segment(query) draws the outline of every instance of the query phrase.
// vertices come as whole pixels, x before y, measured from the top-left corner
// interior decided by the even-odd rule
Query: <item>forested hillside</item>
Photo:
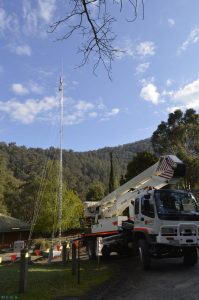
[[[58,211],[59,175],[59,160],[60,150],[52,147],[48,149],[19,147],[14,143],[7,144],[1,141],[0,146],[0,213],[9,214],[28,222],[32,221],[34,217],[34,213],[38,200],[40,204],[40,209],[36,225],[36,229],[46,232],[57,231]],[[135,154],[144,150],[152,151],[151,143],[149,139],[116,147],[108,147],[94,151],[82,152],[76,152],[63,150],[63,229],[76,228],[79,226],[79,218],[82,216],[83,210],[82,202],[86,200],[88,196],[92,199],[94,194],[94,199],[102,197],[108,192],[110,169],[110,154],[112,152],[115,183],[115,188],[119,183],[121,175],[126,175],[127,165],[132,159]]]
[[[82,200],[84,201],[87,192],[91,183],[96,180],[103,182],[106,188],[108,188],[108,181],[110,170],[110,152],[113,152],[113,163],[115,176],[118,183],[121,175],[125,174],[128,162],[132,159],[135,153],[143,151],[152,151],[151,143],[149,139],[116,147],[108,147],[94,151],[82,152],[76,152],[64,150],[63,153],[63,177],[65,182],[69,188],[77,192]],[[1,161],[4,162],[4,172],[7,172],[13,175],[13,180],[15,179],[24,183],[30,181],[33,177],[38,176],[42,177],[47,164],[50,161],[54,161],[59,160],[59,149],[54,148],[52,147],[48,149],[19,147],[14,143],[7,144],[2,142],[0,144],[0,149]]]

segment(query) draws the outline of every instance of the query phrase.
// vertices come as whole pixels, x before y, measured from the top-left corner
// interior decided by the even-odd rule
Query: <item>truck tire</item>
[[[138,242],[138,246],[140,261],[142,266],[144,270],[146,270],[150,269],[151,263],[151,258],[148,247],[148,243],[147,243],[146,239],[140,239]]]
[[[95,260],[96,258],[96,239],[92,239],[87,241],[87,246],[86,244],[87,251],[89,258],[89,260]]]
[[[101,253],[102,251],[102,255],[103,259],[108,259],[110,256],[110,249],[106,246],[103,247]]]
[[[198,261],[197,248],[195,247],[191,247],[189,248],[185,248],[183,251],[184,259],[183,263],[185,264],[183,265],[190,266],[194,266],[197,262]]]

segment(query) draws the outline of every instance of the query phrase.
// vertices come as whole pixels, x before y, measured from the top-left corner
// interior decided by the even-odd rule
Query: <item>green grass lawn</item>
[[[18,263],[7,265],[0,265],[0,300],[6,299],[7,300],[15,299],[42,300],[52,299],[56,297],[67,296],[79,296],[85,294],[95,286],[104,282],[110,278],[114,271],[114,265],[100,263],[100,268],[98,267],[97,262],[83,261],[80,267],[80,284],[77,283],[77,279],[75,275],[72,275],[71,268],[71,264],[69,261],[65,267],[60,263],[53,263],[50,265],[42,265],[40,264],[30,265],[28,271],[28,286],[26,294],[18,294],[19,284],[19,270],[20,266]]]

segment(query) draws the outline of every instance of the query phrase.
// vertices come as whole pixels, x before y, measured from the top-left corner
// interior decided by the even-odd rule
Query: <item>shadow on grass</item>
[[[79,296],[84,295],[95,286],[101,284],[106,281],[112,276],[114,267],[110,264],[106,265],[102,263],[98,266],[96,262],[83,261],[80,265],[80,284],[77,283],[77,279],[75,275],[72,275],[71,268],[71,264],[69,261],[65,267],[60,263],[53,263],[49,265],[40,264],[30,265],[28,271],[28,286],[27,291],[24,295],[18,294],[19,282],[19,264],[14,264],[2,266],[0,268],[0,297],[7,295],[11,297],[15,296],[19,299],[37,300],[44,299],[52,299],[57,297],[70,296]]]

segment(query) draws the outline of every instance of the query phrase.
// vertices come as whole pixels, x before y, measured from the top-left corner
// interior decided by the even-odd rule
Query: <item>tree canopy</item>
[[[169,114],[167,122],[161,122],[158,126],[157,130],[153,133],[151,141],[152,141],[152,145],[154,150],[157,155],[168,154],[168,153],[177,155],[181,156],[190,156],[188,155],[194,156],[198,155],[199,151],[199,116],[194,109],[187,109],[184,113],[179,109],[174,112]]]
[[[151,139],[153,148],[155,152],[158,156],[166,154],[174,154],[185,162],[187,170],[186,175],[183,180],[182,187],[185,188],[199,188],[199,116],[194,109],[187,109],[184,113],[179,109],[169,114],[167,122],[161,122],[158,126],[157,130],[153,134]]]
[[[40,178],[40,187],[36,191],[36,195],[28,194],[34,197],[36,196],[40,203],[38,212],[38,216],[35,229],[38,231],[48,233],[58,233],[58,212],[59,210],[58,205],[59,183],[59,164],[56,160],[55,162],[48,162],[47,169],[47,173],[45,178]],[[66,231],[72,229],[80,227],[79,220],[82,216],[83,212],[83,206],[82,202],[76,193],[68,188],[65,182],[63,182],[62,201],[62,231]],[[39,183],[35,180],[35,184]]]
[[[129,163],[128,162],[127,168],[127,172],[125,176],[125,180],[123,181],[127,182],[128,181],[148,168],[152,165],[156,163],[158,159],[157,158],[155,155],[146,151],[142,151],[144,152],[137,153]]]
[[[90,186],[86,196],[86,201],[99,201],[105,196],[106,192],[106,190],[104,184],[102,182],[95,180]]]
[[[8,169],[8,159],[4,154],[3,152],[0,152],[0,213],[5,214],[13,214],[15,207],[14,203],[19,200],[18,195],[19,197],[19,191],[21,184],[22,186],[22,181],[13,176],[13,175],[12,171]]]

